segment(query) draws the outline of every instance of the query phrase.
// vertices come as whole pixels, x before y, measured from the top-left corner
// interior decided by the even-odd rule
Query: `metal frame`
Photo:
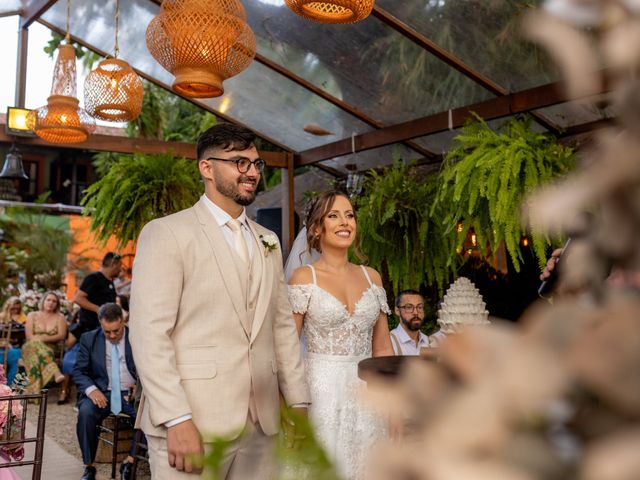
[[[532,89],[516,93],[512,93],[485,75],[475,70],[450,52],[444,49],[379,6],[374,6],[372,16],[461,73],[485,89],[498,96],[496,99],[453,110],[455,119],[465,110],[480,113],[478,106],[493,102],[496,106],[502,104],[507,97],[509,102]],[[367,115],[354,106],[335,97],[281,65],[257,53],[256,61],[324,99],[349,114],[383,132],[384,142],[375,142],[378,146],[401,142],[424,156],[428,160],[438,161],[439,156],[409,140],[421,135],[409,136],[392,134],[416,122],[434,121],[444,115],[448,116],[448,112],[441,113],[391,126],[387,126],[378,120]],[[296,165],[307,165],[351,152],[335,146],[351,140],[349,138],[304,151],[299,153],[299,164],[297,158]],[[39,18],[58,0],[33,0],[22,13],[21,25],[23,29],[36,20],[58,33],[65,33]],[[532,113],[537,122],[556,135],[563,135],[562,130],[542,114]],[[376,132],[356,136],[356,151],[373,147],[369,146],[369,136],[375,136]],[[205,105],[196,104],[228,122],[240,123],[234,119]],[[589,125],[571,127],[569,131],[582,131],[586,129],[599,127],[601,122],[589,122]],[[261,137],[287,151],[292,149],[259,132],[255,132]],[[169,86],[138,71],[141,76],[165,89],[171,90]],[[75,41],[101,55],[106,54],[95,47],[87,44],[74,37]],[[332,156],[316,155],[321,151],[343,152]],[[441,131],[440,128],[426,128],[424,135]],[[517,111],[528,112],[540,107],[533,105]],[[147,0],[160,6],[163,0]],[[554,103],[562,103],[566,98]],[[184,98],[194,103],[192,99]]]
[[[350,115],[377,129],[355,137],[355,152],[397,143],[402,143],[422,155],[419,164],[430,164],[439,163],[442,157],[415,143],[412,139],[461,126],[473,112],[488,120],[519,113],[530,112],[537,122],[552,133],[563,137],[579,134],[608,125],[610,121],[600,120],[570,127],[563,131],[549,119],[535,110],[571,100],[561,91],[559,82],[513,93],[470,66],[460,59],[382,8],[375,6],[372,17],[386,25],[493,94],[496,98],[463,107],[390,126],[362,112],[359,108],[333,96],[319,86],[308,81],[281,65],[259,54],[256,55],[256,61],[330,103]],[[335,176],[341,176],[345,174],[319,162],[352,153],[351,137],[296,153],[291,148],[260,132],[255,132],[259,136],[288,152],[267,160],[269,165],[289,169],[287,177],[289,211],[283,225],[290,221],[293,214],[293,169],[298,166],[315,164],[315,166]],[[27,0],[27,6],[21,13],[21,33],[17,65],[16,106],[24,106],[24,96],[26,77],[27,26],[36,21],[61,34],[66,33],[40,18],[57,0]],[[153,152],[158,146],[153,142],[135,139],[117,139],[117,143],[104,136],[95,135],[77,148],[131,152],[136,151]],[[242,125],[242,123],[206,105],[200,104],[191,99],[182,97],[226,121]],[[138,75],[171,92],[171,87],[137,70]],[[74,41],[103,56],[107,53],[72,36]],[[190,157],[193,146],[175,145],[180,154]],[[163,0],[148,0],[159,6]],[[607,91],[607,87],[603,85],[602,92]],[[0,141],[7,140],[0,135]],[[292,240],[292,227],[289,233]]]

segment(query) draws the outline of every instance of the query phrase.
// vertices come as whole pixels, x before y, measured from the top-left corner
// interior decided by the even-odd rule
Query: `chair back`
[[[34,443],[35,445],[33,460],[8,461],[4,463],[0,464],[0,469],[28,465],[33,465],[32,476],[32,480],[40,480],[42,472],[42,464],[43,458],[48,390],[42,390],[40,394],[27,394],[7,396],[0,397],[0,405],[7,401],[8,412],[12,412],[16,408],[14,405],[18,402],[22,407],[22,414],[20,419],[13,419],[11,415],[7,415],[7,423],[5,426],[5,431],[12,432],[12,424],[17,426],[19,432],[11,438],[0,440],[0,447],[7,445],[22,445],[23,447],[27,444]],[[36,432],[35,436],[26,437],[26,424],[27,412],[30,401],[39,400],[37,424]]]

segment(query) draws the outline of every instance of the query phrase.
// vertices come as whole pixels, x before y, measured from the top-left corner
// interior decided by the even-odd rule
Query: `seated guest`
[[[24,325],[26,322],[26,316],[22,310],[22,303],[19,297],[13,296],[7,299],[0,314],[0,322],[4,323],[12,321]]]
[[[7,375],[5,380],[8,385],[12,384],[16,374],[21,353],[20,348],[15,348],[5,339],[0,340],[0,365],[4,363],[4,356],[7,355]],[[22,304],[19,297],[10,297],[4,304],[2,312],[0,312],[0,325],[4,328],[9,328],[13,322],[25,323],[26,317],[22,311]]]
[[[98,442],[98,425],[111,413],[117,414],[122,412],[134,418],[136,413],[129,396],[129,389],[135,385],[137,376],[128,336],[128,329],[124,323],[122,309],[114,303],[106,303],[99,308],[98,315],[100,328],[84,334],[80,339],[76,362],[73,372],[73,379],[80,393],[78,404],[77,434],[85,467],[81,480],[93,480],[97,477],[94,463]],[[120,468],[121,479],[128,480],[132,474],[133,446],[130,454]]]
[[[427,336],[420,331],[425,315],[424,297],[417,290],[404,290],[399,293],[395,302],[395,314],[400,318],[400,324],[390,332],[391,341],[396,355],[419,355],[421,348],[429,346],[429,340]]]
[[[39,310],[28,315],[25,328],[26,342],[22,348],[22,357],[29,383],[25,391],[32,394],[39,393],[43,387],[53,380],[57,383],[63,382],[64,376],[57,365],[54,350],[54,345],[67,337],[67,324],[63,315],[59,313],[60,307],[60,299],[56,293],[49,291],[40,299]]]

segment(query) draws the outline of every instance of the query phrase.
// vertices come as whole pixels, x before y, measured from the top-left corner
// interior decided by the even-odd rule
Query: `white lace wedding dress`
[[[372,283],[365,267],[361,267],[370,285],[355,305],[353,313],[348,312],[347,307],[335,297],[317,285],[316,274],[312,266],[307,266],[312,269],[313,284],[289,285],[289,298],[294,312],[305,315],[303,330],[307,345],[306,371],[312,402],[309,412],[309,418],[318,439],[335,466],[338,473],[344,480],[359,480],[365,478],[366,458],[373,444],[386,433],[382,423],[375,418],[359,403],[355,391],[365,384],[357,376],[358,361],[372,356],[372,340],[373,330],[381,312],[390,313],[384,289]]]

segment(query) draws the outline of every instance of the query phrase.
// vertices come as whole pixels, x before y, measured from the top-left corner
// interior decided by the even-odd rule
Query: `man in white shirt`
[[[114,303],[106,303],[99,308],[98,315],[100,328],[86,333],[81,337],[76,364],[73,371],[73,379],[81,394],[78,404],[77,434],[86,470],[80,480],[95,480],[97,471],[93,465],[97,449],[98,439],[98,425],[111,413],[117,414],[121,412],[135,418],[136,412],[129,400],[129,391],[136,383],[137,375],[129,341],[127,328],[123,320],[122,309]],[[121,479],[126,480],[130,477],[132,454],[121,467]]]
[[[400,319],[400,324],[390,332],[393,347],[396,355],[419,355],[421,348],[429,346],[429,340],[427,336],[420,331],[425,315],[424,298],[417,290],[404,290],[399,293],[395,302],[395,313]]]

